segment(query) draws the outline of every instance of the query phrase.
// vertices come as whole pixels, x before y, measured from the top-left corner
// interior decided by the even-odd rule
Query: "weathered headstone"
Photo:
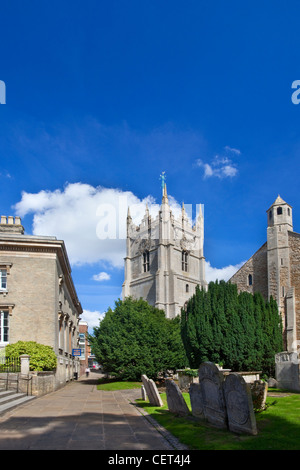
[[[144,385],[142,385],[141,388],[141,392],[142,400],[144,400],[144,402],[147,398],[146,390],[145,389]]]
[[[190,397],[192,412],[193,416],[194,416],[200,419],[204,419],[203,396],[202,398],[201,387],[199,383],[193,383],[190,385],[189,392]]]
[[[275,355],[275,363],[276,379],[278,383],[278,387],[292,391],[299,392],[300,390],[300,370],[299,357],[297,352],[282,352]]]
[[[256,422],[253,407],[251,392],[244,379],[238,373],[230,373],[226,378],[223,387],[228,419],[228,426],[230,431],[238,433],[245,433],[254,435],[257,434]]]
[[[227,428],[227,415],[223,392],[224,375],[219,370],[215,364],[210,362],[205,362],[200,365],[198,373],[199,375],[199,382],[203,399],[203,406],[204,416],[207,421],[214,426],[221,428]]]
[[[145,388],[146,393],[148,397],[150,404],[161,407],[163,404],[162,400],[157,389],[156,385],[153,380],[148,378],[146,375],[142,375],[142,381]]]
[[[167,379],[165,383],[166,383],[166,390],[167,402],[169,411],[173,413],[181,416],[185,416],[189,414],[189,409],[184,399],[180,389],[176,383],[172,380],[171,379]]]
[[[264,410],[266,406],[266,402],[268,387],[268,383],[267,383],[262,380],[257,380],[250,384],[250,388],[252,397],[253,406],[254,410],[260,410],[260,411]]]

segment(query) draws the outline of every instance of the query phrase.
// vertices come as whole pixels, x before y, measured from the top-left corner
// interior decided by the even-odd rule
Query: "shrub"
[[[7,345],[5,349],[5,353],[6,357],[19,357],[20,355],[27,354],[30,356],[30,370],[37,371],[51,371],[55,369],[57,364],[57,360],[56,355],[52,347],[40,344],[33,341],[19,341],[15,343]]]

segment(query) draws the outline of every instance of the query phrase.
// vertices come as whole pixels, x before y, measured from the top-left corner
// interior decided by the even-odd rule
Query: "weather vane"
[[[166,177],[165,172],[164,170],[160,176],[160,178],[162,182],[161,185],[162,183],[162,192],[164,192],[165,183]]]

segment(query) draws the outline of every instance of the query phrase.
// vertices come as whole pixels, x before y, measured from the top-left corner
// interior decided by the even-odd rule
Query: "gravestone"
[[[201,391],[201,387],[199,383],[193,383],[190,385],[189,392],[190,397],[192,412],[193,416],[194,416],[200,419],[204,419],[204,413],[203,400]]]
[[[299,392],[300,390],[300,372],[299,357],[297,352],[282,352],[275,355],[276,379],[278,383],[278,387],[292,391]]]
[[[145,388],[146,393],[148,397],[150,404],[161,407],[163,406],[163,403],[158,391],[156,385],[153,380],[148,378],[146,375],[142,375],[142,381]]]
[[[224,374],[219,370],[215,364],[210,362],[206,362],[201,364],[198,371],[199,379],[203,401],[203,410],[205,419],[214,426],[221,428],[227,428],[227,415],[223,391]]]
[[[266,402],[268,387],[268,383],[265,382],[261,380],[257,380],[250,384],[250,388],[252,397],[253,406],[254,410],[263,411],[266,407]]]
[[[256,422],[253,407],[251,392],[244,379],[238,373],[230,373],[226,378],[223,386],[225,402],[227,410],[228,426],[230,431],[238,433],[245,433],[255,435],[257,434]]]
[[[189,414],[189,409],[184,399],[180,389],[176,383],[172,380],[171,379],[167,379],[165,383],[166,383],[166,388],[167,402],[169,411],[173,413],[181,416],[185,416]]]

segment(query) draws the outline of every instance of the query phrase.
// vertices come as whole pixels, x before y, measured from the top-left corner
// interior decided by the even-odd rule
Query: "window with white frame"
[[[0,313],[0,343],[8,343],[9,339],[9,311],[5,310],[1,310]]]
[[[7,269],[0,268],[0,291],[6,291],[7,289]]]
[[[85,359],[85,349],[86,337],[84,333],[80,333],[79,336],[79,347],[81,350],[81,355],[80,359],[82,360]]]

